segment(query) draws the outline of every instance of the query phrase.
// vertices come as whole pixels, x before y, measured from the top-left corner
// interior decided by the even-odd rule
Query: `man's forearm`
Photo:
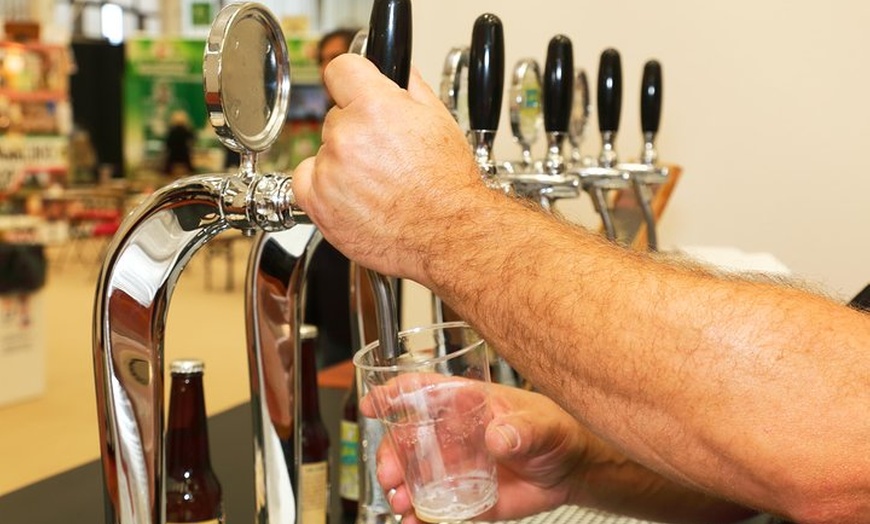
[[[694,491],[669,480],[615,452],[600,451],[589,454],[598,457],[595,462],[584,466],[585,470],[576,485],[572,502],[582,506],[591,507],[646,520],[679,524],[730,524],[743,521],[759,513],[725,500]]]
[[[451,225],[439,244],[432,244],[425,282],[471,323],[529,380],[620,450],[678,481],[752,505],[790,511],[810,522],[852,518],[870,496],[870,464],[862,449],[870,430],[865,411],[870,402],[870,371],[864,342],[870,339],[870,324],[859,315],[822,298],[768,284],[723,281],[697,269],[657,264],[647,256],[618,249],[593,236],[493,194],[475,206],[475,220]]]

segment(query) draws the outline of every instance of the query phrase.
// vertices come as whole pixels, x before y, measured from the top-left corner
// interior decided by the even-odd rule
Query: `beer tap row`
[[[482,176],[488,185],[520,197],[537,201],[544,209],[552,210],[559,199],[579,198],[584,192],[590,195],[608,240],[618,239],[608,195],[614,190],[632,190],[647,227],[648,248],[652,251],[659,249],[651,201],[655,187],[668,181],[669,168],[659,163],[656,141],[661,116],[662,94],[662,70],[658,61],[650,60],[644,64],[640,100],[643,147],[638,158],[631,162],[621,162],[616,147],[622,103],[622,67],[620,53],[614,48],[605,49],[600,56],[597,83],[597,117],[602,146],[597,156],[584,155],[581,148],[590,113],[589,85],[584,69],[575,70],[572,41],[565,35],[554,36],[549,42],[543,74],[536,60],[529,58],[520,59],[513,68],[510,90],[509,110],[512,134],[522,153],[518,160],[496,161],[493,150],[500,119],[505,76],[504,55],[504,30],[498,17],[487,12],[475,21],[470,46],[453,48],[447,55],[442,79],[441,97],[461,126],[465,126]],[[546,138],[546,154],[536,160],[531,152],[542,127]]]

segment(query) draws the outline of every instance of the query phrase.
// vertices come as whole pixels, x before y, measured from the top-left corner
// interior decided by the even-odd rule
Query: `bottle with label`
[[[358,512],[360,486],[359,469],[359,444],[360,440],[358,418],[358,398],[355,373],[353,380],[344,402],[342,418],[340,424],[341,445],[339,471],[339,488],[342,512],[344,522],[354,522]]]
[[[221,485],[211,466],[203,386],[204,363],[199,360],[176,360],[171,363],[171,386],[166,437],[166,523],[224,523],[224,516]]]
[[[317,328],[310,325],[303,325],[301,329],[301,391],[301,457],[299,471],[299,483],[302,524],[326,524],[329,504],[329,436],[320,412],[315,355],[316,348]]]

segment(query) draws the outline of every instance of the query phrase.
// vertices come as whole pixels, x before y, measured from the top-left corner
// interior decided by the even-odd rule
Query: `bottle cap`
[[[307,324],[303,324],[300,329],[301,340],[309,340],[317,338],[318,334],[318,330],[316,326]]]
[[[181,359],[172,361],[171,366],[171,374],[189,374],[202,373],[204,369],[204,363],[202,360],[194,359]]]

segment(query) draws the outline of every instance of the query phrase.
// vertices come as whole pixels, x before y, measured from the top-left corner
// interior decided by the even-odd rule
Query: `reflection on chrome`
[[[255,237],[247,271],[246,292],[247,343],[254,427],[256,522],[289,521],[299,517],[300,506],[296,502],[300,487],[291,485],[301,440],[295,432],[299,393],[298,360],[306,272],[312,255],[322,236],[312,224],[296,224],[292,218],[306,218],[292,207],[292,195],[285,194],[291,178],[281,175],[246,176],[200,176],[181,180],[155,193],[127,218],[110,246],[99,277],[94,316],[94,361],[107,518],[109,522],[164,523],[163,419],[164,403],[163,349],[167,310],[179,276],[193,255],[212,238],[232,225],[245,231],[260,231]],[[227,187],[242,191],[243,198],[226,198]],[[377,305],[380,310],[395,310],[395,303]],[[377,300],[390,300],[392,296],[375,294]]]

